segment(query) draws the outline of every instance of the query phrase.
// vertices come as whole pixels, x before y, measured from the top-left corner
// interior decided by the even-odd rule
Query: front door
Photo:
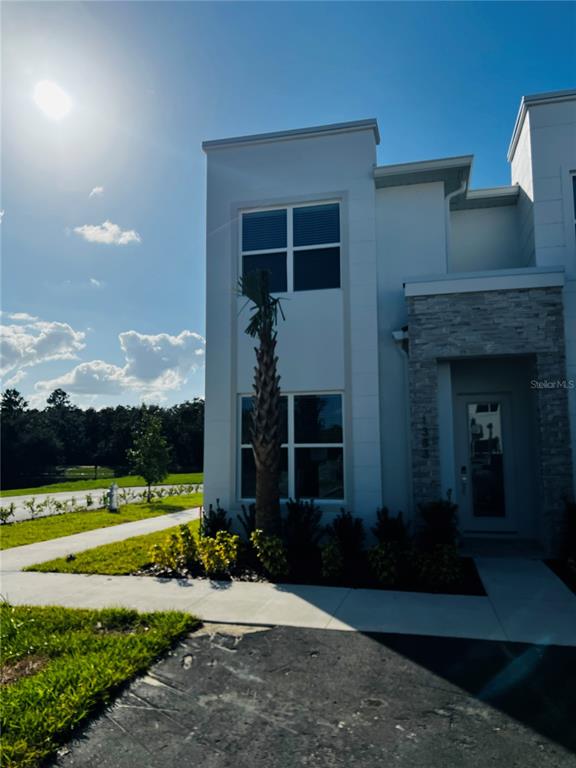
[[[456,478],[458,486],[457,501],[459,507],[460,529],[463,534],[486,533],[511,533],[515,531],[514,436],[511,427],[511,399],[509,394],[500,393],[477,395],[458,395],[457,400],[457,411],[455,415]]]

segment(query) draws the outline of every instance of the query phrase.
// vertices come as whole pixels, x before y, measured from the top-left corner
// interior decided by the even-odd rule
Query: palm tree
[[[258,345],[255,349],[257,364],[255,369],[252,423],[250,432],[256,469],[256,526],[269,535],[279,535],[281,526],[279,480],[281,448],[280,419],[280,377],[277,372],[276,348],[278,312],[284,317],[279,298],[273,297],[269,290],[269,271],[255,270],[245,275],[240,284],[240,291],[251,303],[251,317],[245,332],[252,338],[258,338]]]

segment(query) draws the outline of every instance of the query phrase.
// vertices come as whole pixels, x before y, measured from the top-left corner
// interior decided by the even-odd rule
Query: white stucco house
[[[371,522],[379,505],[414,517],[418,503],[453,493],[463,537],[536,543],[550,553],[558,545],[565,498],[574,494],[572,455],[576,431],[576,90],[523,97],[508,151],[512,184],[490,189],[471,189],[472,155],[379,166],[375,156],[380,137],[375,119],[204,142],[207,161],[207,320],[205,456],[205,498],[234,511],[254,495],[254,465],[246,429],[255,359],[252,340],[244,334],[248,316],[235,289],[242,273],[258,267],[270,269],[273,288],[282,296],[286,320],[280,323],[278,349],[285,418],[282,496],[314,498],[329,515],[344,506]]]

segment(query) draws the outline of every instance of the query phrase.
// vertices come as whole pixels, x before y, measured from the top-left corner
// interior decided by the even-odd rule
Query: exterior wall
[[[344,393],[346,489],[345,505],[360,514],[373,513],[381,502],[379,403],[374,182],[371,174],[375,163],[375,142],[372,130],[367,130],[213,148],[208,153],[206,431],[205,446],[205,496],[207,503],[219,498],[224,506],[237,507],[237,416],[238,394],[250,392],[254,359],[253,343],[243,332],[249,315],[240,313],[245,302],[235,295],[240,269],[239,216],[244,208],[338,199],[341,203],[341,241],[342,289],[286,293],[283,305],[287,321],[280,322],[277,336],[282,390],[306,392],[341,389]]]
[[[393,339],[392,333],[408,323],[403,290],[403,280],[422,274],[446,272],[446,243],[444,183],[432,183],[377,189],[376,195],[378,274],[378,323],[380,378],[380,404],[382,451],[383,501],[392,510],[411,511],[412,503],[407,362],[406,355]]]
[[[410,382],[412,457],[415,503],[437,498],[441,491],[441,479],[438,404],[438,360],[534,354],[536,362],[535,378],[540,381],[560,381],[566,378],[563,320],[562,289],[558,287],[407,297],[410,332]],[[564,497],[572,493],[572,467],[567,395],[566,388],[535,388],[538,426],[541,523],[540,536],[548,552],[553,553],[558,546],[564,508]]]
[[[567,373],[569,379],[576,383],[576,243],[574,221],[574,202],[571,173],[576,170],[576,99],[570,101],[530,106],[525,119],[522,136],[528,131],[531,156],[535,257],[536,264],[540,266],[561,265],[565,267],[567,281],[564,294]],[[576,391],[572,388],[569,392],[569,403],[572,439],[572,444],[576,447]],[[514,170],[521,147],[519,142],[512,164]],[[526,190],[528,195],[531,187],[527,185]],[[573,481],[576,487],[576,474]]]
[[[526,253],[520,248],[519,223],[519,209],[515,205],[452,211],[450,215],[451,232],[448,271],[455,272],[503,269],[530,266]]]
[[[511,162],[511,183],[520,185],[520,196],[518,204],[519,220],[520,251],[522,255],[522,260],[528,265],[533,265],[535,256],[533,203],[534,199],[532,163],[532,154],[530,128],[530,114],[527,113],[514,155]]]

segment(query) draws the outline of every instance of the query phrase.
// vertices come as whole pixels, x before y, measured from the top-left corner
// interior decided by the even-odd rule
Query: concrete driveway
[[[64,749],[55,764],[60,768],[173,768],[177,766],[212,768],[376,768],[388,766],[403,768],[569,768],[576,766],[574,716],[576,681],[576,653],[574,649],[474,640],[359,633],[282,627],[264,628],[207,625],[136,681],[117,699],[116,703]]]

